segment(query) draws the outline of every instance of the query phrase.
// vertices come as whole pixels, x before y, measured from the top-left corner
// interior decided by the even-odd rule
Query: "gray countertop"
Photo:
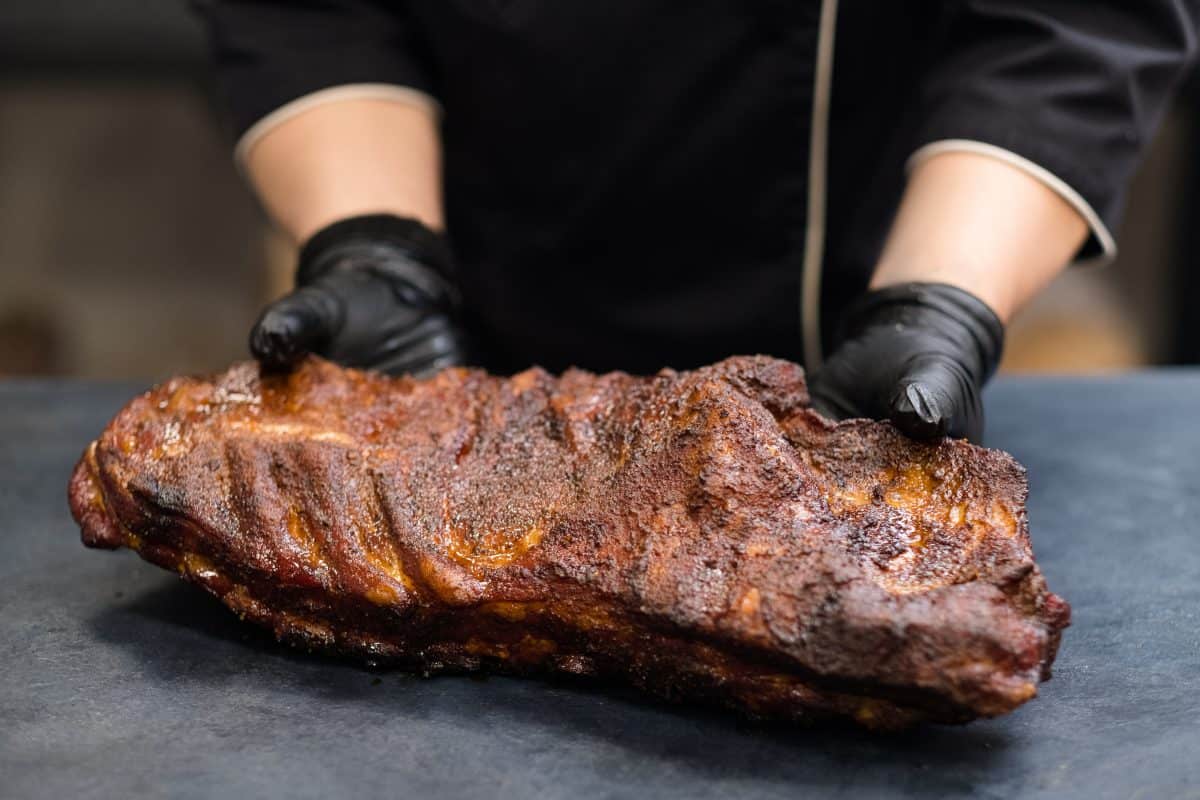
[[[0,382],[0,797],[205,797],[610,798],[979,797],[1200,798],[1200,372],[1178,371],[1099,379],[1000,379],[989,391],[989,444],[1012,452],[1029,470],[1031,527],[1035,549],[1052,589],[1071,601],[1075,613],[1051,680],[1038,698],[1007,718],[956,728],[926,727],[886,737],[848,729],[754,725],[726,715],[658,705],[626,692],[509,679],[421,678],[358,667],[289,651],[240,623],[216,601],[134,556],[85,551],[67,509],[64,490],[73,462],[135,387],[46,382]]]

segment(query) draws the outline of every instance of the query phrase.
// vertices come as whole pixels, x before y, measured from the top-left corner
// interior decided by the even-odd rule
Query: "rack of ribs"
[[[126,547],[212,593],[233,611],[294,645],[424,672],[489,670],[517,674],[567,674],[632,685],[669,700],[729,706],[754,716],[800,720],[844,716],[878,729],[922,721],[959,722],[1006,713],[1034,696],[1053,660],[1070,608],[1048,589],[1032,555],[1026,524],[1024,470],[1009,455],[953,440],[917,444],[884,423],[862,420],[832,423],[811,410],[801,367],[765,357],[737,357],[705,368],[640,377],[569,370],[558,378],[536,368],[502,379],[474,369],[449,369],[428,380],[384,377],[310,359],[288,374],[265,374],[246,362],[210,379],[176,378],[133,400],[85,452],[70,482],[70,505],[88,547]]]

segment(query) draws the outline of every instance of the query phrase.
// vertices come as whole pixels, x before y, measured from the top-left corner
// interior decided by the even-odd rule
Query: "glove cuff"
[[[437,302],[455,306],[459,304],[459,294],[455,280],[452,255],[444,237],[417,220],[386,214],[373,214],[349,218],[333,223],[314,234],[301,248],[296,276],[296,285],[307,285],[326,275],[340,269],[360,269],[393,281],[400,281],[411,285]]]
[[[986,382],[995,372],[1003,350],[1004,324],[987,304],[971,293],[952,285],[941,283],[909,282],[866,292],[847,309],[838,341],[857,335],[867,326],[881,324],[910,324],[917,321],[915,311],[927,319],[931,311],[940,321],[939,326],[961,346],[970,346],[977,358],[980,382]]]

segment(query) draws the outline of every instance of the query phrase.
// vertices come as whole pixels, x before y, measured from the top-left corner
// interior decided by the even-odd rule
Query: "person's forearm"
[[[914,169],[870,286],[874,289],[913,281],[946,283],[965,290],[986,302],[1004,323],[1068,264],[1087,237],[1087,225],[1078,212],[1050,188],[1017,168],[994,158],[970,153],[944,153],[931,157]]]
[[[347,100],[318,106],[280,124],[256,142],[245,157],[245,169],[269,214],[296,242],[302,242],[327,225],[348,217],[373,213],[389,213],[417,219],[436,231],[443,228],[440,167],[441,148],[436,122],[430,109],[382,100]]]

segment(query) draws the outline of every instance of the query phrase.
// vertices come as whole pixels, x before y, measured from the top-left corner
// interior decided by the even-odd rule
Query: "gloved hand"
[[[250,332],[250,350],[269,369],[286,369],[311,352],[348,366],[373,369],[393,374],[427,375],[446,366],[465,363],[468,357],[467,338],[456,321],[460,297],[451,276],[451,255],[443,238],[415,220],[386,215],[371,215],[342,220],[318,232],[301,249],[295,291],[268,306]]]
[[[862,417],[890,420],[910,438],[929,439],[943,436],[962,437],[978,442],[984,429],[981,390],[996,369],[1002,349],[1004,330],[1001,321],[985,303],[962,289],[938,283],[909,283],[867,292],[848,309],[842,321],[838,345],[824,366],[810,380],[810,393],[816,410],[835,419]]]

